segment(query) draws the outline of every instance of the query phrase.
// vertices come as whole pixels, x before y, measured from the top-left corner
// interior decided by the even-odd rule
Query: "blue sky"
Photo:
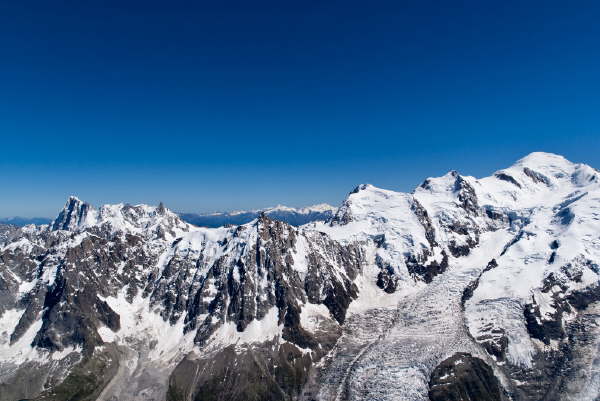
[[[591,2],[397,2],[201,2],[7,2],[0,3],[0,146],[1,216],[54,216],[71,193],[96,204],[121,202],[154,204],[161,200],[177,211],[204,211],[262,207],[280,203],[297,206],[321,202],[338,204],[355,185],[365,182],[391,189],[409,191],[426,177],[452,170],[483,177],[531,152],[540,150],[564,154],[569,159],[600,167],[600,6]]]

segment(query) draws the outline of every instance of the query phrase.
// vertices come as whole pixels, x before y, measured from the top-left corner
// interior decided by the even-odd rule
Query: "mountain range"
[[[238,225],[245,224],[257,218],[262,214],[295,226],[299,226],[314,221],[324,221],[330,219],[337,208],[327,204],[320,204],[301,208],[296,208],[280,205],[268,208],[251,210],[245,210],[226,212],[200,213],[178,213],[179,217],[184,221],[197,226],[214,228],[229,225]],[[8,218],[0,218],[0,224],[17,226],[22,227],[31,224],[38,225],[42,225],[51,223],[53,219],[40,217],[29,218],[21,217],[10,217]]]
[[[200,214],[190,213],[179,213],[181,219],[191,224],[203,227],[210,227],[214,228],[227,225],[238,225],[245,224],[257,218],[262,214],[274,219],[282,221],[294,226],[298,226],[315,221],[325,221],[330,219],[333,215],[337,208],[327,204],[319,204],[317,205],[301,208],[296,208],[279,205],[274,207],[261,209],[226,212],[204,213]]]
[[[6,225],[10,225],[22,227],[31,224],[38,225],[42,225],[50,223],[53,219],[41,217],[35,217],[31,218],[15,216],[16,217],[0,218],[0,224]]]
[[[400,193],[365,184],[357,186],[334,212],[325,220],[294,226],[265,211],[247,222],[211,228],[190,224],[161,204],[157,206],[119,204],[97,207],[71,196],[51,224],[18,228],[0,225],[0,400],[141,400],[441,400],[596,400],[600,395],[600,171],[584,164],[573,163],[558,155],[536,152],[483,179],[452,172],[426,180],[411,193]]]

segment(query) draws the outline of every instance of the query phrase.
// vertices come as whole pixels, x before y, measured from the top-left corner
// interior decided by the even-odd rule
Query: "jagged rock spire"
[[[71,230],[79,226],[84,223],[89,213],[92,209],[92,206],[88,203],[82,201],[74,196],[70,196],[62,210],[54,221],[52,222],[51,227],[52,230]]]

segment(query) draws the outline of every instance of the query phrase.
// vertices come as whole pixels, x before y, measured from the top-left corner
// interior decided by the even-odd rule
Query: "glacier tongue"
[[[505,232],[486,233],[485,242],[489,248],[479,248],[467,257],[451,262],[449,270],[436,278],[420,291],[406,296],[392,308],[374,308],[352,316],[344,328],[344,333],[324,363],[322,384],[319,395],[324,400],[427,400],[429,373],[444,359],[456,352],[467,352],[485,359],[490,359],[473,340],[467,331],[461,307],[461,299],[464,289],[478,277],[489,261],[489,256],[500,252],[505,242],[510,238]]]

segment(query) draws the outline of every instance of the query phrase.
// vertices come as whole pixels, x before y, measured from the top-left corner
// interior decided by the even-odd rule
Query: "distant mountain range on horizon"
[[[263,213],[273,219],[282,221],[294,226],[298,226],[315,221],[324,221],[330,219],[338,208],[327,204],[323,203],[315,205],[301,208],[297,208],[281,205],[260,209],[202,213],[189,213],[181,212],[177,213],[184,221],[197,226],[213,228],[228,225],[238,225],[245,224],[257,218]],[[38,225],[42,225],[51,223],[53,219],[44,217],[34,217],[30,218],[15,216],[17,217],[0,218],[0,224],[11,225],[21,227],[31,224]]]
[[[15,217],[0,218],[0,224],[12,225],[22,227],[31,224],[38,225],[49,224],[52,220],[51,218],[41,217],[33,217],[31,218],[15,216]]]
[[[262,214],[264,214],[273,219],[282,221],[294,226],[298,226],[315,221],[325,221],[331,218],[338,208],[325,203],[302,208],[296,208],[280,205],[273,207],[261,209],[225,212],[205,213],[198,214],[190,213],[179,213],[179,216],[185,221],[196,226],[213,227],[219,227],[227,225],[238,225],[245,224],[257,218]]]

